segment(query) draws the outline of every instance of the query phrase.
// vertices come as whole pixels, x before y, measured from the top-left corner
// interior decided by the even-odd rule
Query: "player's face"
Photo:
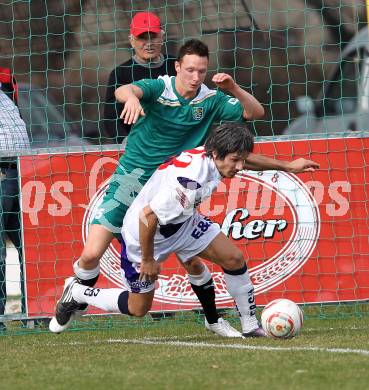
[[[237,153],[231,153],[226,155],[224,159],[219,159],[214,151],[213,154],[214,161],[218,170],[222,177],[227,178],[232,178],[240,171],[244,168],[244,164],[247,157],[249,153],[245,153],[241,155]]]
[[[186,54],[179,63],[177,60],[175,67],[177,72],[176,83],[176,89],[182,96],[186,98],[190,98],[196,96],[197,91],[201,85],[204,81],[207,73],[208,67],[208,61],[207,57],[201,57],[195,54]]]
[[[138,37],[131,36],[130,39],[131,45],[135,51],[135,54],[138,60],[142,62],[146,62],[155,61],[159,60],[162,47],[163,43],[163,33],[147,33],[149,32],[138,35]]]

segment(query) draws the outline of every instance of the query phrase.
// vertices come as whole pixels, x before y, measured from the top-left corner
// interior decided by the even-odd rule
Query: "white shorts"
[[[220,227],[207,218],[197,213],[195,213],[189,220],[185,221],[178,231],[169,237],[165,238],[157,233],[154,238],[154,257],[158,262],[162,262],[167,259],[170,254],[176,253],[183,263],[206,249],[209,245],[220,232]],[[141,250],[139,241],[135,239],[125,230],[123,236],[121,256],[121,269],[123,278],[123,282],[129,291],[136,293],[144,293],[153,290],[155,283],[144,281],[139,281],[139,277],[141,258]]]

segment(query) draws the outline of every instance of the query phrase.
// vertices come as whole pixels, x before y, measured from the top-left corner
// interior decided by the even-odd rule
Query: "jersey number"
[[[197,227],[192,231],[191,236],[196,239],[198,239],[204,235],[204,234],[208,229],[212,223],[211,221],[207,221],[201,220],[197,225]]]

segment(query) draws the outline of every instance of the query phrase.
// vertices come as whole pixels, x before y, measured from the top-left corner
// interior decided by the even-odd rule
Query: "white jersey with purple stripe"
[[[164,240],[171,235],[171,229],[173,229],[193,216],[196,206],[204,199],[210,196],[217,187],[221,179],[221,176],[218,171],[212,158],[206,157],[204,148],[200,147],[191,150],[183,152],[178,156],[163,164],[157,169],[149,180],[144,186],[126,213],[123,223],[122,233],[123,237],[128,235],[130,240],[134,240],[139,241],[139,219],[141,210],[148,204],[157,216],[159,222],[155,237],[155,243]]]
[[[220,232],[219,226],[213,224],[210,220],[196,212],[196,207],[201,201],[210,196],[219,184],[221,177],[212,158],[206,157],[203,146],[182,153],[177,157],[161,165],[142,189],[128,210],[123,222],[122,234],[123,238],[122,249],[122,270],[124,271],[126,284],[133,292],[143,292],[150,291],[154,286],[139,286],[138,276],[141,259],[141,251],[139,239],[139,224],[140,212],[145,206],[149,205],[158,218],[158,224],[154,239],[154,258],[158,261],[164,261],[171,253],[175,252],[181,260],[185,262],[205,249]]]

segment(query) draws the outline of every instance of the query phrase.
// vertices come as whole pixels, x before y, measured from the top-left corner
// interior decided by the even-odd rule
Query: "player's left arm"
[[[258,100],[252,95],[246,91],[241,88],[234,80],[231,76],[225,73],[218,73],[213,76],[212,80],[218,87],[227,92],[231,94],[239,100],[244,110],[243,115],[244,119],[248,120],[255,119],[261,119],[264,115],[264,109]]]
[[[319,168],[320,165],[314,161],[303,158],[299,158],[291,161],[286,161],[274,159],[260,154],[254,153],[250,153],[245,161],[245,169],[253,170],[257,171],[268,170],[278,170],[293,173],[312,172]]]
[[[149,205],[148,205],[141,210],[139,220],[139,238],[141,249],[142,257],[141,261],[140,274],[139,279],[143,281],[144,280],[148,280],[152,282],[158,279],[158,276],[160,272],[160,267],[159,263],[155,260],[154,255],[154,238],[156,230],[158,223],[158,218]]]

